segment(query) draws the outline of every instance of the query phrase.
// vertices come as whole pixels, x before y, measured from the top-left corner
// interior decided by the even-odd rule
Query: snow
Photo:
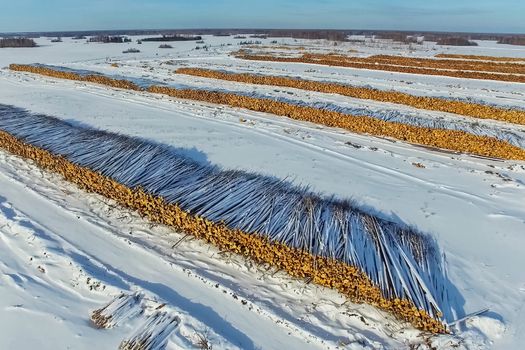
[[[215,348],[270,349],[327,348],[349,343],[350,348],[400,348],[423,339],[416,331],[367,306],[348,303],[337,293],[261,269],[237,257],[225,256],[199,242],[186,239],[171,249],[184,235],[162,227],[153,227],[132,213],[112,207],[105,199],[87,194],[17,158],[0,151],[0,348],[75,348],[116,348],[123,339],[128,339],[145,319],[140,317],[108,330],[97,330],[88,323],[90,312],[107,304],[121,292],[143,291],[152,305],[166,303],[167,309],[182,318],[168,344],[168,348],[194,347],[199,335],[206,333]],[[64,81],[2,70],[0,74],[0,102],[108,130],[143,137],[190,150],[191,156],[229,168],[256,171],[310,185],[314,190],[356,200],[361,205],[393,221],[403,221],[433,235],[446,255],[448,270],[465,315],[488,307],[490,311],[461,323],[454,335],[431,340],[443,349],[459,342],[461,346],[474,349],[520,349],[525,339],[525,253],[525,201],[525,163],[510,161],[502,162],[436,152],[389,140],[374,138],[255,112],[69,81]],[[45,63],[153,79],[184,84],[271,94],[274,89],[173,75],[169,72],[183,65],[267,74],[282,74],[365,85],[424,95],[470,97],[489,103],[525,107],[525,89],[522,84],[504,83],[308,65],[244,62],[226,55],[240,46],[219,46],[238,42],[232,38],[205,37],[206,44],[219,45],[209,52],[194,51],[195,43],[175,43],[173,51],[157,50],[159,43],[127,44],[89,44],[64,38],[64,43],[50,43],[43,37],[38,42],[47,45],[36,49],[11,49],[0,52],[0,66],[16,63]],[[283,97],[290,90],[297,94],[293,98],[383,110],[387,109],[459,120],[463,117],[331,95],[279,88]],[[440,52],[525,57],[523,48],[484,42],[478,47],[446,48],[426,44],[412,55],[429,56]],[[380,47],[359,46],[361,53],[403,53],[386,42]],[[129,47],[139,47],[141,54],[124,55],[120,52]],[[298,46],[308,42],[278,39]],[[487,125],[498,127],[504,124],[482,120]],[[172,59],[176,65],[161,64]],[[121,67],[109,67],[115,60]],[[504,125],[517,131],[522,127]]]

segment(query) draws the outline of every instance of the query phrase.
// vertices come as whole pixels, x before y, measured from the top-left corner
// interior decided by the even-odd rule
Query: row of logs
[[[354,133],[393,138],[402,141],[442,149],[494,158],[516,160],[525,160],[525,150],[492,137],[474,135],[464,131],[443,129],[436,129],[380,120],[372,117],[347,115],[339,112],[295,105],[270,99],[251,97],[229,93],[190,89],[179,89],[163,86],[153,86],[148,87],[147,92],[157,93],[179,98],[225,105],[282,116],[297,120],[310,122],[331,127],[342,128]],[[24,71],[72,80],[87,81],[86,77],[72,72],[53,71],[52,69],[28,65],[10,65],[12,70]],[[94,82],[125,89],[130,85],[134,91],[134,83],[124,80],[117,80],[102,76]]]
[[[99,74],[81,75],[73,72],[57,70],[47,67],[28,65],[10,64],[9,69],[15,71],[23,71],[55,78],[79,81],[95,83],[112,87],[138,91],[142,89],[139,86],[132,82],[124,79],[113,79]]]
[[[392,138],[411,143],[488,157],[502,159],[525,160],[525,150],[491,137],[474,135],[463,131],[442,129],[435,129],[385,121],[370,117],[354,116],[333,111],[317,109],[312,107],[297,106],[289,103],[228,93],[186,89],[185,90],[159,86],[152,86],[147,91],[167,95],[177,98],[194,100],[237,107],[286,117],[297,120],[310,122],[331,127],[342,128],[355,133]]]
[[[129,188],[87,168],[71,163],[65,158],[23,142],[4,131],[0,131],[0,148],[18,156],[34,161],[41,168],[59,174],[68,181],[89,192],[97,193],[117,202],[124,207],[132,209],[153,222],[167,225],[212,244],[221,250],[232,252],[249,258],[258,263],[271,265],[277,269],[285,271],[293,277],[311,280],[317,284],[337,290],[355,303],[365,302],[389,312],[402,320],[409,322],[419,329],[435,333],[446,333],[446,328],[440,321],[433,318],[425,311],[417,308],[411,301],[403,299],[386,299],[380,289],[362,272],[356,268],[335,260],[313,256],[303,251],[270,241],[260,235],[227,228],[224,224],[212,222],[184,211],[175,204],[168,203],[161,198],[150,195],[139,188]]]
[[[525,64],[506,62],[495,62],[469,61],[458,59],[442,59],[398,56],[390,55],[376,55],[365,57],[361,57],[338,55],[306,54],[302,57],[321,59],[330,59],[342,61],[360,62],[364,63],[394,65],[410,67],[417,67],[449,70],[472,71],[500,73],[521,74],[525,74]]]
[[[307,54],[300,57],[281,56],[258,54],[250,54],[243,51],[238,51],[235,55],[236,58],[247,60],[274,62],[299,63],[316,64],[330,66],[386,71],[403,73],[429,75],[473,79],[491,80],[511,82],[525,83],[525,75],[497,73],[477,71],[467,71],[430,68],[417,66],[415,67],[381,63],[363,58],[350,57],[342,59],[341,56],[333,55],[319,55]]]
[[[509,57],[488,56],[480,55],[473,55],[451,54],[446,54],[442,53],[434,56],[434,57],[439,58],[461,59],[466,60],[481,60],[486,61],[507,62],[525,62],[525,58]]]
[[[487,119],[498,120],[511,123],[525,125],[525,111],[492,106],[461,101],[457,101],[434,97],[418,96],[396,91],[386,91],[364,87],[359,87],[335,83],[322,82],[278,76],[268,76],[252,74],[238,73],[227,73],[220,71],[196,68],[179,68],[175,73],[217,79],[263,85],[269,85],[294,88],[325,93],[334,93],[354,98],[375,100],[376,101],[407,105],[416,108],[450,113],[483,119]]]

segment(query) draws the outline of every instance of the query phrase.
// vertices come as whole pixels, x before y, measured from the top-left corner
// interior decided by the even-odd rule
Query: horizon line
[[[142,29],[138,28],[116,29],[97,29],[63,30],[28,31],[14,31],[0,32],[0,34],[44,34],[48,33],[52,34],[61,33],[103,32],[116,32],[137,31],[141,31],[145,32],[150,31],[184,31],[229,30],[236,31],[243,30],[266,31],[283,31],[287,30],[292,31],[337,31],[341,32],[348,31],[377,32],[390,32],[413,33],[453,34],[480,34],[485,35],[489,34],[504,35],[525,35],[525,32],[486,32],[452,31],[445,31],[421,30],[417,29],[409,30],[385,29],[372,29],[330,28],[284,28],[270,27],[266,28],[262,27],[258,28],[240,27],[192,27],[190,28],[150,28]]]

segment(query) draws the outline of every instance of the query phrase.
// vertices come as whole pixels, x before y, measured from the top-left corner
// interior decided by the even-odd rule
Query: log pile
[[[464,131],[443,129],[436,129],[380,120],[372,117],[362,116],[355,116],[334,111],[320,109],[269,99],[245,96],[231,93],[209,91],[194,89],[179,89],[166,86],[151,85],[146,89],[149,92],[162,94],[177,98],[220,104],[262,112],[332,127],[342,128],[354,133],[393,138],[402,141],[441,149],[493,158],[515,160],[525,160],[525,150],[504,141],[491,137],[474,135]],[[65,72],[37,66],[11,64],[10,68],[17,71],[24,71],[64,79],[92,82],[125,89],[140,90],[138,86],[132,82],[125,80],[118,80],[99,75],[82,76],[73,72]],[[90,80],[85,80],[90,76]]]
[[[517,124],[525,125],[525,111],[498,107],[474,103],[444,99],[435,97],[417,96],[395,91],[386,91],[363,87],[358,87],[335,83],[322,82],[278,76],[267,76],[241,73],[239,74],[206,69],[194,68],[178,68],[175,73],[216,79],[262,85],[270,85],[294,88],[325,93],[333,93],[355,98],[407,105],[416,108],[450,113],[483,119],[492,119]]]
[[[96,74],[84,75],[85,76],[72,72],[62,71],[40,66],[28,65],[10,64],[9,69],[15,71],[23,71],[55,78],[71,80],[94,83],[109,86],[111,87],[137,91],[141,88],[130,81],[122,79],[115,79]]]
[[[177,89],[161,86],[151,86],[148,91],[183,99],[187,99],[226,105],[233,107],[244,108],[259,112],[263,112],[298,120],[305,121],[332,127],[342,128],[355,133],[384,137],[388,137],[411,143],[488,157],[502,159],[525,160],[525,150],[491,137],[473,135],[466,132],[457,130],[435,129],[384,121],[369,117],[353,116],[333,111],[323,110],[310,107],[305,107],[278,101],[219,92],[185,89]]]
[[[498,73],[519,74],[525,74],[525,64],[506,62],[495,62],[469,61],[458,59],[445,59],[447,60],[431,58],[409,57],[386,55],[375,55],[360,59],[360,62],[376,63],[390,65],[394,65],[410,67],[424,67],[426,68],[465,71],[488,72]],[[343,56],[339,56],[340,61],[348,60],[353,61],[355,57]],[[320,59],[324,58],[321,54]]]
[[[509,57],[488,56],[478,55],[473,55],[451,54],[446,54],[442,53],[434,56],[434,57],[439,58],[461,59],[464,60],[478,60],[489,61],[510,62],[525,62],[525,58]]]
[[[236,53],[235,57],[240,59],[258,61],[314,64],[362,69],[379,70],[384,71],[417,74],[443,76],[472,79],[493,80],[511,82],[525,83],[525,75],[521,74],[516,74],[498,73],[479,71],[470,71],[430,68],[431,67],[410,66],[396,65],[394,61],[387,63],[377,61],[371,58],[363,58],[332,55],[328,55],[306,54],[299,57],[283,57],[271,55],[255,54],[250,54],[242,51]]]
[[[232,252],[248,257],[259,263],[264,263],[285,271],[293,277],[310,280],[315,283],[337,290],[354,302],[365,302],[390,312],[400,319],[410,322],[419,329],[435,333],[443,333],[447,330],[442,322],[430,316],[428,312],[417,308],[411,300],[388,297],[365,274],[355,267],[336,260],[318,256],[314,256],[303,250],[296,249],[280,243],[272,242],[262,235],[229,228],[223,223],[216,223],[183,210],[176,204],[168,203],[164,198],[147,193],[141,187],[129,188],[100,173],[73,163],[64,157],[53,154],[43,149],[23,142],[5,131],[0,131],[0,148],[18,156],[34,161],[40,168],[59,174],[66,180],[89,192],[97,193],[115,201],[122,206],[136,211],[153,222],[170,226],[177,230],[187,233],[212,244],[221,250]]]

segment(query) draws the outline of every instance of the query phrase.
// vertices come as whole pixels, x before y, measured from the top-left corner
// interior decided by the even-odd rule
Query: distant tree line
[[[119,36],[99,35],[100,36],[95,36],[91,37],[88,41],[90,42],[107,43],[122,43],[131,42],[131,39],[125,37]]]
[[[193,36],[173,35],[164,35],[160,37],[155,37],[145,38],[141,40],[144,42],[163,42],[182,41],[198,41],[202,40],[202,36]]]
[[[501,38],[498,41],[499,44],[519,45],[525,45],[525,35],[521,36],[516,36]]]
[[[268,32],[268,37],[288,37],[296,39],[315,39],[317,40],[324,39],[332,41],[346,41],[348,35],[347,35],[345,31],[331,30],[272,30]]]
[[[240,45],[258,45],[262,44],[262,42],[257,40],[256,41],[250,40],[248,41],[242,41],[237,44]]]
[[[423,43],[419,41],[418,42],[418,37],[414,35],[410,35],[404,32],[383,32],[385,33],[380,33],[376,35],[375,36],[376,39],[389,39],[395,42],[403,43],[407,44],[416,43]]]
[[[127,54],[128,53],[140,53],[140,50],[139,50],[135,48],[130,48],[128,49],[123,51],[123,53]]]
[[[0,39],[0,48],[5,48],[9,47],[13,48],[26,47],[35,47],[37,46],[36,42],[32,39],[28,38],[4,38]]]
[[[426,41],[432,41],[436,42],[446,39],[453,43],[455,41],[446,38],[463,38],[469,41],[474,40],[492,40],[502,44],[523,45],[525,39],[525,35],[515,34],[485,33],[446,33],[442,32],[408,31],[364,30],[323,30],[301,29],[244,29],[194,29],[152,30],[126,30],[92,31],[43,32],[23,33],[0,33],[0,37],[19,38],[17,37],[32,38],[37,38],[42,36],[51,37],[75,37],[75,39],[79,39],[87,37],[118,37],[136,35],[160,35],[168,37],[183,38],[206,35],[224,36],[243,35],[247,34],[260,36],[260,39],[267,37],[287,37],[301,39],[323,39],[337,41],[347,41],[347,37],[351,35],[360,35],[370,37],[374,36],[379,38],[379,36],[401,42],[411,41],[410,37],[419,37],[424,36]],[[124,42],[124,39],[111,39],[116,41],[99,41],[102,42]]]
[[[461,37],[447,37],[437,40],[437,45],[458,46],[476,46],[479,45],[475,42],[471,41],[467,38]]]

